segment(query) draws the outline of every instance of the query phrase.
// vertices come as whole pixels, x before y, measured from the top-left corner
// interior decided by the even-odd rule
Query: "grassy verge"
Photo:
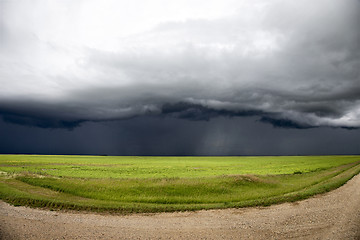
[[[22,161],[20,166],[16,161],[10,164],[8,158],[6,164],[2,164],[3,169],[21,166],[22,171],[2,171],[0,177],[0,198],[15,205],[22,205],[52,209],[82,210],[89,211],[119,213],[177,211],[236,207],[263,206],[284,202],[300,200],[321,193],[327,192],[340,186],[360,172],[360,160],[357,155],[350,158],[345,158],[337,162],[331,162],[327,157],[325,163],[318,161],[315,169],[309,160],[307,166],[303,157],[299,166],[294,165],[291,174],[275,174],[270,170],[270,174],[263,174],[263,169],[259,170],[260,174],[219,174],[196,176],[190,175],[186,177],[160,177],[156,176],[144,177],[140,173],[138,178],[130,177],[107,178],[91,177],[74,177],[71,171],[67,176],[60,176],[32,170],[44,165],[44,162],[30,161],[26,162]],[[205,163],[196,162],[197,166],[207,167],[212,171],[218,171],[219,166],[228,166],[234,163],[233,159],[221,165],[213,163],[211,159]],[[65,165],[69,167],[78,166],[78,162],[70,162]],[[277,166],[279,170],[284,163],[284,159],[280,159]],[[243,159],[238,159],[237,164],[244,165]],[[81,164],[95,164],[91,158],[91,160]],[[60,162],[47,162],[47,165],[54,165]],[[167,161],[167,166],[171,169],[171,161]],[[259,162],[253,159],[254,165],[258,166]],[[115,161],[111,164],[116,165],[122,164]],[[186,161],[185,169],[191,163]],[[174,165],[180,165],[177,159]],[[271,160],[273,165],[276,165],[276,161]],[[257,159],[261,162],[265,160],[261,158]],[[113,170],[111,165],[107,169]],[[271,169],[276,169],[272,165]]]

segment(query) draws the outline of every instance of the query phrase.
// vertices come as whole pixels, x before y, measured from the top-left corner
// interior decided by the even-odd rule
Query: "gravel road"
[[[294,203],[288,203],[265,207],[187,212],[148,214],[139,214],[124,216],[103,215],[86,213],[71,213],[33,209],[25,207],[14,207],[0,201],[0,239],[145,239],[355,239],[360,240],[360,175],[357,175],[345,185],[331,192],[305,200]]]

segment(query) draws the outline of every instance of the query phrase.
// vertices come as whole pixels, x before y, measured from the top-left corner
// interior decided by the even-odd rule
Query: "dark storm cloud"
[[[83,121],[79,120],[73,121],[68,121],[51,118],[42,118],[29,116],[25,116],[12,114],[2,114],[3,120],[6,122],[22,125],[27,126],[33,126],[43,128],[65,128],[70,130],[74,128],[79,126]]]
[[[193,120],[194,121],[204,120],[208,121],[212,118],[221,116],[230,117],[243,117],[254,116],[264,114],[260,111],[255,111],[251,110],[247,111],[236,111],[222,110],[224,109],[217,110],[195,104],[183,102],[172,104],[163,104],[161,111],[165,116],[169,116],[177,118]]]
[[[299,124],[291,120],[285,119],[278,119],[270,117],[267,117],[263,116],[262,118],[261,116],[260,122],[267,123],[269,123],[275,127],[284,128],[288,128],[303,129],[312,128],[312,126],[310,125],[305,125]]]
[[[65,128],[70,130],[74,128],[79,126],[82,122],[87,121],[62,113],[68,111],[65,107],[61,107],[53,105],[46,104],[29,103],[17,102],[12,104],[8,103],[0,103],[0,115],[5,122],[28,126],[44,128]]]
[[[222,117],[250,117],[277,127],[299,129],[324,126],[354,128],[360,127],[360,32],[358,26],[360,19],[360,2],[353,0],[285,1],[273,0],[268,2],[250,1],[234,5],[236,11],[215,17],[187,17],[179,22],[166,17],[147,29],[121,36],[123,21],[86,31],[83,23],[94,19],[85,17],[87,5],[56,2],[46,4],[13,4],[7,1],[1,2],[3,14],[1,19],[0,74],[0,113],[5,121],[20,124],[45,128],[76,128],[82,123],[124,119],[147,115],[154,115],[193,120],[206,120]],[[113,7],[104,5],[110,14],[97,20],[110,19],[122,14],[111,13],[110,9],[116,9],[116,1]],[[136,28],[135,17],[127,21]],[[20,13],[24,18],[16,18]]]
[[[328,128],[293,129],[275,128],[268,124],[263,124],[254,117],[240,118],[232,118],[222,117],[214,118],[209,121],[189,121],[185,119],[142,116],[129,120],[102,122],[86,122],[71,131],[60,129],[50,129],[29,127],[11,124],[4,122],[0,119],[0,153],[76,154],[138,155],[294,155],[301,154],[305,155],[324,154],[360,154],[360,135],[358,131],[350,131],[339,128],[334,129]]]

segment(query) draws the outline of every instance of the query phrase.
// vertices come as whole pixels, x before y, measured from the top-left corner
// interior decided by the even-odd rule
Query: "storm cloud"
[[[355,0],[283,1],[279,0],[261,1],[151,1],[151,4],[141,0],[131,1],[29,1],[1,1],[0,35],[0,114],[5,122],[44,128],[75,128],[86,122],[98,122],[146,116],[168,117],[199,121],[222,117],[249,117],[253,120],[271,124],[278,127],[302,129],[324,126],[354,128],[360,127],[360,2]]]

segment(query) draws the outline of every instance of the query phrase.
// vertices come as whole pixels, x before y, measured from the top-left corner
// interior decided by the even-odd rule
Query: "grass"
[[[36,207],[44,207],[52,209],[69,209],[119,213],[142,212],[176,211],[266,205],[288,201],[294,201],[306,198],[312,195],[329,191],[340,186],[360,172],[360,156],[295,156],[273,157],[118,157],[96,156],[61,156],[27,155],[0,155],[0,198],[15,205],[24,205]]]

